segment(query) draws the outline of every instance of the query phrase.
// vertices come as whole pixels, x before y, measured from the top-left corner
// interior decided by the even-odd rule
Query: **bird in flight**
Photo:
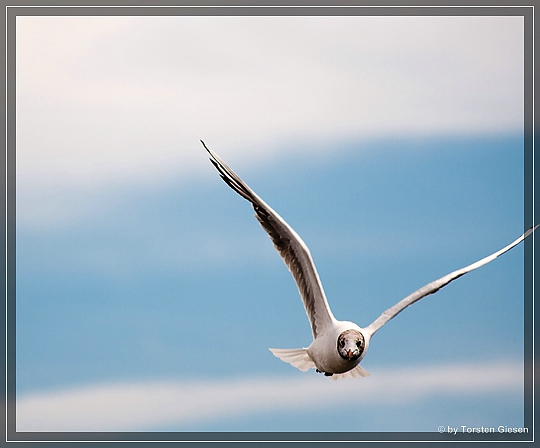
[[[520,237],[504,248],[474,263],[446,275],[424,286],[403,299],[385,311],[367,327],[362,328],[353,322],[337,320],[331,311],[309,249],[297,233],[243,181],[201,140],[202,145],[210,155],[210,160],[226,183],[236,192],[251,203],[255,211],[255,216],[268,235],[290,271],[296,283],[312,329],[313,341],[307,348],[289,349],[268,349],[277,357],[302,371],[306,371],[312,368],[332,379],[338,379],[350,377],[364,377],[370,374],[358,364],[366,354],[370,340],[375,332],[407,307],[426,296],[434,293],[454,280],[488,263],[517,245],[533,232],[538,226],[531,227]]]

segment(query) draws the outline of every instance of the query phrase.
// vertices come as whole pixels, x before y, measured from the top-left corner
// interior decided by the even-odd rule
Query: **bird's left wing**
[[[308,248],[295,231],[273,210],[257,195],[212,151],[201,141],[201,142],[210,155],[210,159],[224,181],[235,191],[251,203],[256,213],[255,216],[273,241],[274,245],[292,274],[301,296],[312,330],[314,339],[323,332],[326,327],[332,324],[335,319],[330,309],[319,277]]]
[[[372,323],[363,330],[371,336],[386,323],[397,315],[405,308],[426,296],[434,293],[454,280],[490,262],[511,249],[522,241],[534,231],[539,226],[537,225],[527,230],[523,235],[507,246],[500,250],[472,264],[449,274],[424,286],[408,296],[384,312]]]

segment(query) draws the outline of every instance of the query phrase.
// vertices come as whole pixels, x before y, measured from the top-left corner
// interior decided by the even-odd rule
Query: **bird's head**
[[[361,356],[365,349],[365,341],[364,337],[361,332],[353,329],[348,330],[344,331],[339,335],[337,342],[337,349],[340,356],[344,359],[348,361],[355,361]]]

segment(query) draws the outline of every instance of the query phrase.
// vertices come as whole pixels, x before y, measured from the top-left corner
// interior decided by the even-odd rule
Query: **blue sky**
[[[312,333],[292,278],[254,217],[251,207],[220,180],[197,139],[203,138],[249,185],[293,226],[310,248],[335,316],[366,326],[391,305],[428,282],[500,249],[523,233],[523,23],[519,17],[162,18],[28,17],[18,18],[17,141],[17,358],[18,430],[325,431],[436,431],[439,425],[523,426],[523,245],[404,311],[377,333],[362,364],[371,377],[334,383],[312,371],[303,373],[273,357],[268,348],[309,346]]]

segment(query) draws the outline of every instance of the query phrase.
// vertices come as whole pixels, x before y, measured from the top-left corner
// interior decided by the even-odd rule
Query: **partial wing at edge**
[[[224,181],[236,192],[251,203],[256,213],[255,216],[273,241],[274,245],[292,274],[302,298],[307,315],[310,322],[314,339],[321,333],[324,327],[332,323],[334,319],[330,309],[319,277],[308,248],[303,241],[289,225],[242,181],[213,151],[206,147],[205,143],[201,139],[201,142],[210,155],[210,159]]]
[[[454,280],[494,260],[494,259],[508,251],[518,244],[531,234],[538,226],[537,225],[527,230],[523,235],[507,246],[491,255],[484,258],[472,264],[449,274],[422,287],[382,313],[375,321],[365,328],[366,332],[372,335],[386,323],[407,307],[426,296],[434,293]]]

